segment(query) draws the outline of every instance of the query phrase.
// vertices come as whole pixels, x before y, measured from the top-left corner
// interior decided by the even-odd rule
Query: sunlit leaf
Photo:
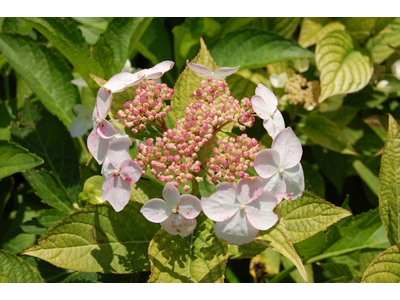
[[[24,260],[5,251],[0,249],[0,283],[42,283],[43,280],[39,273],[28,263],[24,261]]]

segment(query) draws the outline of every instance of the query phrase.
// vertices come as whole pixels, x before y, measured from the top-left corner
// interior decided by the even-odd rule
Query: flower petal
[[[171,208],[176,208],[178,205],[180,201],[180,195],[179,191],[173,184],[169,182],[164,186],[163,193],[163,197],[164,199]]]
[[[113,166],[108,158],[108,156],[105,157],[107,158],[105,158],[102,166],[101,173],[104,179],[105,180],[111,176],[112,176],[115,169],[115,167]]]
[[[216,223],[214,227],[214,230],[217,237],[226,241],[230,244],[234,244],[239,246],[250,243],[256,237],[258,233],[258,229],[254,228],[247,219],[244,210],[239,210],[234,216],[225,221]]]
[[[189,219],[193,219],[197,217],[200,214],[201,210],[201,204],[200,200],[196,197],[192,195],[186,194],[180,196],[179,208],[178,211],[184,218]]]
[[[177,235],[178,233],[181,237],[185,237],[191,234],[196,227],[197,223],[196,219],[192,219],[190,220],[186,219],[179,214],[171,214],[166,220],[161,223],[161,225],[164,229],[167,232],[172,235]]]
[[[285,194],[286,190],[286,184],[283,178],[283,176],[278,173],[267,179],[263,179],[264,185],[264,191],[269,191],[273,193],[276,197],[278,201],[278,205],[281,202]]]
[[[293,167],[299,163],[303,152],[301,143],[293,131],[290,127],[288,127],[277,134],[272,144],[271,149],[275,150],[279,153],[281,162],[280,167],[284,169]]]
[[[269,109],[271,110],[276,109],[278,105],[278,101],[274,93],[264,85],[260,83],[256,89],[255,91],[256,95],[261,96],[264,100],[268,106]]]
[[[115,169],[119,169],[122,162],[126,160],[131,158],[129,151],[129,147],[132,145],[132,141],[127,137],[121,137],[119,138],[114,140],[110,143],[107,156],[111,163],[115,168]]]
[[[304,191],[305,186],[304,179],[304,175],[301,163],[299,163],[299,164],[291,168],[285,170],[284,175],[283,173],[283,178],[286,184],[286,192],[284,196],[284,198],[290,200],[294,200],[302,195]]]
[[[97,132],[97,128],[94,128],[88,137],[87,141],[87,145],[90,152],[98,163],[102,164],[106,156],[109,144],[109,140],[107,139],[103,139],[99,136]]]
[[[91,118],[91,113],[90,109],[85,106],[86,105],[80,104],[75,104],[73,108],[74,111],[77,117]]]
[[[261,118],[265,120],[268,120],[270,117],[270,112],[271,112],[268,108],[265,101],[261,96],[255,95],[251,98],[252,107],[256,114]]]
[[[123,161],[120,166],[120,176],[123,180],[128,182],[129,183],[133,183],[137,182],[140,178],[142,174],[142,168],[134,161],[129,158],[129,159]]]
[[[89,122],[89,127],[87,126],[88,124],[87,119],[84,117],[75,117],[71,122],[69,130],[70,131],[71,137],[76,137],[84,135],[92,126],[91,122]]]
[[[238,67],[226,67],[218,68],[215,72],[214,71],[212,76],[213,78],[214,79],[224,79],[228,76],[233,74],[239,70],[240,66],[236,66]]]
[[[171,214],[172,213],[171,209],[164,200],[158,198],[154,198],[146,202],[143,206],[140,211],[146,219],[154,223],[160,223],[166,220]]]
[[[248,178],[239,180],[236,187],[236,196],[238,201],[242,204],[246,204],[251,202],[258,198],[261,194],[262,194],[264,185],[262,179],[258,177],[254,178]]]
[[[106,117],[110,110],[112,102],[112,93],[109,91],[105,91],[104,86],[99,89],[99,90],[97,94],[96,102],[98,111],[98,115],[102,120]]]
[[[71,80],[71,83],[77,86],[86,87],[88,87],[88,85],[84,79],[83,78],[79,78],[77,79]]]
[[[102,119],[102,121],[100,125],[98,125],[97,129],[97,133],[99,134],[101,138],[105,139],[109,139],[113,137],[117,132],[116,130],[108,120]]]
[[[128,204],[131,196],[131,187],[129,183],[123,180],[118,176],[113,175],[105,180],[102,187],[102,194],[103,198],[109,202],[117,213],[120,211]]]
[[[256,154],[255,158],[254,159],[254,168],[259,176],[263,178],[269,178],[278,172],[280,164],[280,156],[278,152],[276,150],[272,149],[265,149]]]
[[[148,79],[157,79],[163,76],[164,73],[172,69],[174,65],[174,62],[172,61],[164,61],[160,63],[149,69],[145,70],[145,78]]]
[[[285,124],[284,119],[280,111],[276,110],[273,117],[270,117],[268,120],[264,120],[263,123],[264,128],[265,128],[270,136],[274,139],[278,133],[285,129]]]
[[[274,194],[268,191],[264,191],[256,200],[246,205],[245,209],[245,213],[251,225],[257,229],[262,230],[267,230],[273,226],[278,221],[278,217],[273,211],[277,205],[278,201]]]
[[[212,76],[212,70],[207,67],[200,64],[192,63],[188,62],[190,61],[188,59],[186,63],[189,68],[195,72],[197,76],[203,77],[205,78],[208,76]]]
[[[226,182],[222,182],[216,186],[216,192],[210,196],[201,198],[201,205],[204,213],[212,220],[219,222],[224,221],[228,219],[236,213],[239,209],[240,203],[236,199],[236,191],[235,186],[231,184]]]
[[[104,88],[108,89],[112,93],[117,93],[122,91],[136,84],[137,84],[144,79],[144,75],[140,74],[140,72],[138,72],[133,74],[129,72],[121,72],[111,77],[103,87]]]

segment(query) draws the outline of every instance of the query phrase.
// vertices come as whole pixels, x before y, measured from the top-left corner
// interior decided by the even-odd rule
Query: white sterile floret
[[[273,87],[278,88],[283,88],[287,82],[288,76],[286,72],[284,72],[278,75],[270,75],[269,79]]]
[[[278,200],[278,204],[283,198],[293,200],[301,196],[304,191],[304,173],[300,161],[303,152],[300,141],[290,127],[289,127],[278,133],[273,142],[271,148],[263,150],[256,154],[254,161],[254,167],[259,176],[264,180],[264,190],[268,190],[275,194]]]
[[[396,79],[400,80],[400,59],[396,61],[395,61],[392,66],[392,73]]]
[[[282,115],[278,109],[278,101],[274,93],[265,86],[260,83],[255,91],[256,95],[253,96],[251,100],[252,106],[253,109],[258,116],[264,120],[263,123],[264,128],[266,129],[269,135],[273,138],[282,130],[285,128],[285,123]]]
[[[248,178],[239,180],[236,188],[233,184],[226,182],[222,182],[216,186],[216,192],[208,197],[202,197],[201,202],[202,208],[207,217],[216,222],[214,230],[217,237],[226,241],[231,244],[240,245],[248,244],[254,240],[260,230],[267,230],[274,226],[278,220],[278,216],[273,211],[278,202],[274,194],[268,191],[263,191],[263,181],[258,177],[254,179]]]
[[[163,196],[165,200],[157,198],[151,199],[144,204],[140,211],[146,219],[154,223],[160,223],[166,232],[172,235],[180,235],[181,237],[185,237],[191,234],[197,225],[196,217],[198,216],[201,211],[201,204],[199,199],[193,195],[185,194],[181,195],[176,187],[171,183],[167,183],[163,190]]]
[[[203,65],[194,63],[190,63],[187,59],[186,63],[189,68],[195,72],[197,76],[205,78],[210,77],[214,79],[224,79],[228,76],[233,74],[239,70],[240,66],[234,67],[225,67],[219,68],[215,71],[214,72],[209,68]]]
[[[380,80],[376,86],[376,90],[382,92],[388,92],[391,88],[390,84],[389,86],[389,81],[385,80],[381,80],[381,82]]]
[[[70,133],[72,137],[78,137],[84,135],[91,127],[92,129],[92,115],[90,110],[85,106],[81,104],[75,104],[73,109],[76,115],[76,117],[71,121],[70,128]]]

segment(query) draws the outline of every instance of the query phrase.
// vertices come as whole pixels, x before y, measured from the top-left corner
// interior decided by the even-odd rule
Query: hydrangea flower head
[[[282,130],[285,128],[285,125],[283,117],[279,110],[277,109],[278,101],[274,93],[265,86],[260,83],[256,89],[256,95],[253,96],[251,100],[252,106],[253,109],[258,116],[264,120],[263,124],[269,135],[273,138]]]
[[[132,190],[130,184],[138,181],[141,176],[143,171],[138,164],[131,159],[129,152],[129,147],[132,143],[129,137],[121,137],[111,142],[109,146],[106,159],[103,168],[103,175],[106,179],[103,184],[102,189],[102,197],[109,202],[117,212],[121,211],[128,203],[130,199]]]
[[[256,154],[254,161],[254,167],[259,176],[264,179],[264,189],[273,192],[276,196],[279,203],[283,198],[293,200],[301,196],[304,190],[304,173],[300,161],[302,154],[302,147],[300,141],[296,136],[292,129],[289,127],[277,134],[272,144],[271,149],[265,149]]]
[[[196,217],[198,216],[201,211],[201,205],[200,201],[197,197],[188,194],[180,195],[179,190],[171,183],[167,183],[163,190],[163,196],[165,200],[155,198],[148,201],[144,204],[140,211],[144,216],[145,218],[154,223],[161,223],[161,225],[165,231],[172,235],[180,235],[181,237],[185,237],[191,234],[197,225]]]
[[[214,72],[209,68],[200,64],[192,63],[190,63],[187,59],[187,66],[196,73],[197,76],[207,78],[207,77],[211,77],[213,79],[224,79],[228,76],[234,74],[240,67],[241,66],[233,67],[225,67],[219,68],[215,71]]]
[[[202,197],[201,201],[203,212],[212,220],[217,222],[213,228],[217,237],[226,241],[231,244],[242,245],[249,243],[254,240],[260,230],[267,230],[273,226],[278,221],[278,217],[273,211],[278,202],[274,194],[268,191],[263,190],[264,185],[262,180],[258,177],[254,179],[248,178],[240,180],[235,188],[233,184],[226,182],[222,182],[216,186],[216,192],[209,197]]]

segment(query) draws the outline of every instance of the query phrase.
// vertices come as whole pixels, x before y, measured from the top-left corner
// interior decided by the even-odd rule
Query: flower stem
[[[196,197],[198,197],[199,189],[199,184],[195,179],[194,177],[192,180],[192,193],[190,193]]]

